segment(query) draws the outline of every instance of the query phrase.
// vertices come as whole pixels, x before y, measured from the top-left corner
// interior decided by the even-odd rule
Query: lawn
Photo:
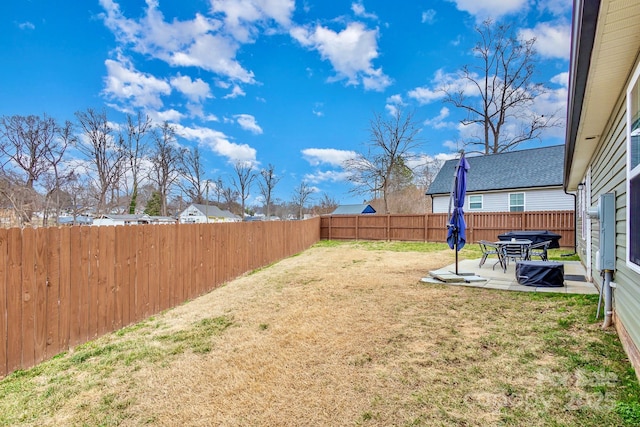
[[[305,252],[246,275],[181,306],[78,347],[32,369],[15,373],[0,381],[0,425],[58,426],[62,425],[263,426],[629,426],[640,424],[639,385],[613,329],[603,331],[595,317],[597,296],[526,293],[420,283],[428,271],[453,263],[453,252],[440,243],[321,242]],[[463,249],[461,257],[479,257],[475,247]]]

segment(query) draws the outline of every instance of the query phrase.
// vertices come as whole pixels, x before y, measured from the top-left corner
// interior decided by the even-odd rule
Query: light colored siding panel
[[[603,142],[592,160],[592,193],[591,205],[596,207],[600,193],[615,192],[616,208],[616,268],[614,280],[618,285],[614,292],[614,309],[617,317],[622,323],[637,347],[640,347],[640,275],[629,269],[626,265],[626,109],[622,98],[616,106],[604,135]],[[595,256],[599,243],[599,224],[595,219],[592,223],[592,261],[595,266]],[[602,281],[598,272],[594,270],[593,279],[601,286]]]
[[[465,212],[509,212],[509,193],[525,192],[525,211],[541,211],[574,210],[574,197],[566,194],[560,187],[555,189],[531,189],[511,190],[503,192],[475,193],[468,193],[465,203]],[[433,213],[444,213],[449,211],[449,195],[445,196],[434,196]],[[482,193],[483,199],[483,209],[469,209],[469,194],[477,195]]]
[[[574,197],[565,193],[562,189],[545,189],[543,190],[533,190],[525,192],[525,207],[526,211],[538,211],[561,210],[574,210]]]

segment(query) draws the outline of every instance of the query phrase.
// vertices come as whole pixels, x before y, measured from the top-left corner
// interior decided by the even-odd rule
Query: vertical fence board
[[[127,260],[125,273],[123,276],[127,283],[128,298],[127,296],[128,306],[124,306],[129,310],[123,313],[123,321],[124,325],[128,325],[134,323],[138,320],[137,313],[137,271],[138,267],[137,260],[137,252],[139,243],[138,238],[138,233],[136,228],[127,228],[126,237],[126,246],[125,248]]]
[[[46,307],[45,327],[46,341],[45,352],[42,357],[52,357],[60,352],[60,322],[60,259],[60,229],[55,227],[41,229],[45,232],[46,238],[45,257],[44,261],[46,269],[45,273]]]
[[[23,229],[22,256],[22,283],[23,291],[22,308],[22,334],[23,338],[22,345],[22,366],[33,366],[35,359],[35,326],[36,308],[37,288],[35,282],[34,260],[36,259],[36,230],[27,228]]]
[[[17,228],[8,229],[7,236],[8,242],[7,297],[7,372],[11,372],[22,367],[22,344],[24,339],[23,310],[23,300],[26,295],[23,288],[22,271],[22,249],[23,245],[22,230]]]
[[[149,303],[149,252],[147,248],[149,244],[150,237],[148,228],[140,226],[138,236],[138,250],[137,254],[139,261],[138,267],[140,268],[138,276],[138,307],[137,320],[143,319],[151,315]]]
[[[168,269],[166,254],[167,240],[167,232],[164,225],[153,225],[155,233],[157,236],[157,254],[158,270],[162,269],[162,274],[160,270],[157,278],[158,282],[158,313],[170,307],[169,302],[170,298],[169,294],[167,273]]]
[[[0,377],[6,375],[7,371],[8,326],[6,312],[7,314],[8,294],[8,283],[7,272],[9,264],[7,248],[8,244],[7,239],[7,229],[1,229],[0,232]]]
[[[115,227],[115,242],[114,265],[115,306],[114,309],[114,328],[119,329],[128,324],[129,308],[129,303],[130,295],[128,279],[128,248],[127,236],[132,227]]]
[[[35,258],[32,260],[34,268],[35,305],[34,320],[34,351],[35,363],[38,363],[44,359],[46,352],[46,334],[47,312],[47,281],[46,260],[47,228],[39,228],[35,230],[36,241],[35,252]]]
[[[88,227],[90,237],[89,240],[89,252],[88,301],[88,335],[89,339],[94,339],[98,336],[99,324],[99,300],[100,296],[99,275],[99,231],[101,227]]]
[[[70,255],[71,247],[70,238],[71,232],[70,227],[58,228],[59,238],[59,287],[60,291],[59,296],[59,338],[58,347],[59,351],[65,351],[69,348],[70,330],[71,321],[70,314],[71,313],[70,306],[71,285],[70,274],[71,268]],[[74,268],[77,268],[77,264],[73,263]]]
[[[148,253],[149,265],[149,313],[154,314],[159,312],[160,287],[159,278],[159,250],[158,235],[156,227],[149,225],[145,225],[145,238],[146,240],[145,249]]]

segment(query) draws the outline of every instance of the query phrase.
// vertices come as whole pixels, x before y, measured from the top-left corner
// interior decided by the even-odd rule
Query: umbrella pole
[[[457,228],[454,232],[455,244],[455,274],[458,275],[458,233]]]

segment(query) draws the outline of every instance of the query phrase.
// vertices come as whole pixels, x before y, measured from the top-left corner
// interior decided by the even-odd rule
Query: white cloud
[[[421,22],[424,23],[429,24],[433,24],[435,20],[436,11],[433,9],[429,9],[427,10],[422,12],[421,18]]]
[[[415,99],[421,104],[427,104],[442,99],[445,95],[443,89],[453,92],[461,92],[466,96],[478,96],[477,88],[467,79],[461,78],[458,73],[444,73],[441,69],[436,71],[435,75],[431,82],[430,86],[419,87],[409,91],[407,95],[411,98]],[[475,78],[477,75],[470,75]]]
[[[212,97],[209,85],[199,78],[193,80],[188,76],[183,76],[179,74],[170,80],[172,86],[182,93],[191,101],[197,103],[202,102],[204,99]]]
[[[377,20],[378,18],[376,14],[366,12],[365,8],[361,1],[360,2],[356,2],[352,3],[351,8],[354,13],[356,16],[368,19]]]
[[[553,83],[566,87],[568,87],[569,72],[563,72],[561,73],[556,75],[552,77],[550,81]]]
[[[499,19],[503,16],[526,10],[529,4],[529,0],[447,0],[455,4],[458,10],[464,11],[476,17],[476,21],[482,21],[488,18]]]
[[[312,166],[317,166],[321,164],[328,164],[336,166],[342,166],[344,162],[357,156],[354,151],[333,149],[309,148],[301,151],[305,160],[309,162]]]
[[[305,174],[304,179],[306,181],[314,183],[327,182],[338,182],[347,181],[350,173],[343,171],[333,171],[318,171],[311,173]]]
[[[303,46],[318,51],[323,60],[328,60],[336,72],[335,80],[341,80],[346,79],[348,85],[357,85],[361,83],[367,89],[380,91],[391,84],[391,79],[383,73],[381,68],[373,68],[372,61],[379,56],[377,42],[378,30],[367,30],[362,23],[349,23],[344,30],[337,32],[319,25],[311,30],[303,27],[293,28],[290,32],[291,36]]]
[[[246,94],[243,89],[239,86],[238,85],[234,85],[232,91],[223,97],[225,99],[231,99],[246,95]]]
[[[295,0],[211,0],[211,4],[213,12],[222,12],[225,16],[224,20],[225,28],[238,40],[246,43],[252,39],[256,31],[256,24],[266,25],[270,21],[274,21],[281,26],[286,27],[290,25],[291,16],[295,8]]]
[[[442,107],[440,111],[438,116],[434,117],[435,118],[425,120],[424,124],[432,127],[436,129],[450,128],[455,127],[455,123],[444,121],[450,114],[450,110],[446,107]]]
[[[103,91],[107,98],[115,100],[120,103],[129,104],[134,107],[148,109],[160,109],[163,105],[161,98],[162,95],[169,95],[171,92],[171,86],[165,80],[159,79],[151,75],[139,72],[132,67],[130,63],[125,59],[121,58],[125,63],[112,60],[106,60],[107,74],[105,78],[105,87]]]
[[[234,117],[241,128],[255,134],[263,134],[263,129],[258,125],[254,116],[247,114],[237,114],[239,115],[234,115]]]
[[[214,72],[227,78],[245,83],[255,83],[253,73],[244,69],[235,58],[240,45],[231,37],[219,32],[222,25],[221,21],[198,14],[191,20],[166,22],[163,15],[158,9],[158,0],[147,0],[146,14],[138,21],[127,18],[123,15],[118,4],[111,0],[99,0],[106,13],[101,14],[105,24],[114,34],[122,47],[130,47],[135,51],[163,61],[173,66],[191,66]]]
[[[536,39],[534,47],[541,56],[547,58],[553,58],[568,59],[570,54],[571,32],[571,28],[569,24],[558,24],[554,25],[549,22],[538,23],[533,29],[523,29],[519,31],[519,37],[528,40],[534,38]]]
[[[19,29],[24,30],[33,30],[35,29],[35,25],[32,22],[27,21],[23,22],[17,23]]]
[[[223,133],[209,128],[197,127],[187,127],[176,124],[176,129],[181,136],[189,140],[196,141],[200,144],[208,147],[216,154],[227,158],[229,163],[242,162],[256,163],[256,150],[246,144],[238,144],[231,142],[227,136]]]

